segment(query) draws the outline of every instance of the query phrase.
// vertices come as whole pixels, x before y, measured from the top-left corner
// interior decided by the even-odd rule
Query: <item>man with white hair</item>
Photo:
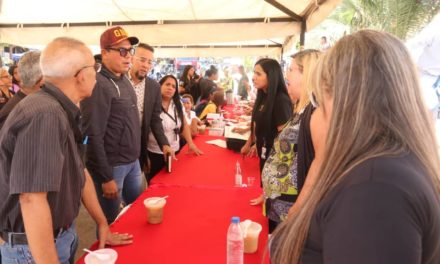
[[[57,38],[47,45],[41,55],[40,63],[45,83],[41,90],[25,98],[13,109],[0,132],[0,214],[1,258],[3,263],[71,263],[76,249],[77,237],[73,223],[78,214],[81,201],[99,226],[99,247],[103,248],[105,243],[114,244],[131,243],[131,235],[110,235],[107,222],[99,205],[91,178],[84,167],[81,154],[83,139],[79,126],[81,118],[78,106],[80,101],[91,95],[96,81],[95,63],[91,51],[80,41],[69,38]]]
[[[3,107],[0,112],[0,130],[4,122],[14,107],[23,99],[28,95],[37,91],[40,90],[41,85],[43,84],[42,75],[39,63],[40,57],[40,51],[30,51],[22,56],[18,64],[18,72],[21,77],[21,88]]]

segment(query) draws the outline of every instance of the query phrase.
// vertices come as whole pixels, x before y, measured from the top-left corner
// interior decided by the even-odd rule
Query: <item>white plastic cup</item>
[[[254,253],[258,250],[258,245],[259,235],[262,230],[262,226],[258,223],[256,222],[252,222],[247,229],[246,232],[244,231],[245,227],[244,222],[241,222],[240,225],[243,231],[244,239],[244,253]]]
[[[198,130],[199,134],[205,134],[206,126],[207,125],[202,125],[198,127]]]
[[[84,260],[85,264],[113,264],[116,262],[118,255],[116,251],[110,248],[106,248],[92,251],[103,255],[108,255],[109,257],[108,259],[104,260],[99,259],[98,257],[93,254],[87,254]]]
[[[162,222],[163,218],[163,210],[166,203],[166,199],[162,199],[159,197],[152,197],[144,200],[144,204],[147,210],[147,217],[148,223],[153,224],[158,224]]]
[[[255,177],[247,177],[247,186],[249,187],[253,187],[255,182]]]

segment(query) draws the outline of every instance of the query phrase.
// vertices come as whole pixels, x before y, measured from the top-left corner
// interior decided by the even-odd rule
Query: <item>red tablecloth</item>
[[[224,113],[224,117],[229,119],[233,119],[236,118],[236,115],[233,110],[234,110],[235,106],[233,105],[227,105],[222,107],[222,110],[226,111],[226,113]]]
[[[261,224],[264,228],[260,235],[258,252],[251,254],[245,254],[244,263],[262,263],[267,240],[267,221],[261,212],[261,206],[249,206],[249,200],[260,194],[260,190],[256,188],[210,187],[198,187],[162,185],[156,185],[147,189],[123,216],[112,225],[112,231],[130,233],[134,235],[134,243],[127,246],[113,247],[118,253],[118,264],[135,263],[170,264],[180,263],[203,264],[224,264],[226,260],[226,233],[232,216],[239,216],[241,220],[250,219]],[[169,195],[164,213],[164,221],[157,225],[148,224],[146,220],[146,211],[143,204],[143,200],[148,197]],[[84,263],[83,258],[77,263]],[[267,256],[265,263],[268,263]]]
[[[258,158],[249,158],[243,159],[241,155],[230,150],[221,148],[217,146],[208,144],[205,142],[215,139],[225,139],[221,137],[213,137],[205,135],[199,135],[194,140],[195,144],[205,153],[201,156],[197,156],[187,153],[188,146],[184,147],[178,156],[178,160],[172,162],[172,173],[167,173],[164,169],[152,179],[151,184],[166,184],[191,185],[222,186],[232,187],[235,183],[235,178],[236,162],[239,161],[242,171],[243,183],[247,183],[247,177],[255,177],[254,187],[260,187],[260,178]]]
[[[134,202],[129,210],[110,226],[113,232],[130,233],[134,235],[134,243],[126,246],[112,247],[119,253],[117,264],[145,263],[162,264],[175,263],[208,264],[226,263],[226,234],[232,216],[239,216],[241,220],[250,219],[261,224],[263,229],[260,235],[258,252],[251,254],[245,254],[245,264],[261,263],[265,252],[268,231],[267,220],[262,214],[262,206],[250,206],[249,200],[255,198],[261,194],[258,158],[252,158],[243,160],[240,155],[229,150],[207,144],[206,141],[223,138],[203,135],[195,137],[195,143],[205,153],[199,157],[192,154],[187,154],[187,145],[178,156],[178,161],[173,161],[172,172],[168,174],[164,169],[155,177],[146,191]],[[158,225],[147,224],[146,211],[142,201],[148,197],[169,195],[164,215],[164,221]],[[235,183],[235,166],[237,159],[240,162],[243,176],[243,183],[247,183],[247,176],[255,177],[255,182],[253,188],[239,188],[233,187]],[[83,257],[77,263],[84,263]],[[95,243],[92,249],[97,248]],[[269,262],[267,257],[264,263]]]

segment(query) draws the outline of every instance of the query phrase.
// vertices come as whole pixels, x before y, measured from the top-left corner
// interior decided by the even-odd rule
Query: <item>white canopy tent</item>
[[[121,25],[132,35],[137,36],[141,41],[157,47],[157,55],[164,57],[197,56],[280,55],[284,46],[292,36],[299,37],[301,31],[309,30],[321,22],[342,0],[219,0],[215,1],[201,0],[42,0],[35,1],[27,0],[0,0],[0,42],[24,46],[35,45],[44,45],[54,38],[60,36],[70,36],[84,41],[87,45],[98,45],[100,35],[108,26]]]

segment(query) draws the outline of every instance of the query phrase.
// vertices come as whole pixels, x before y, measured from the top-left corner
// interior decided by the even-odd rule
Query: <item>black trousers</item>
[[[149,151],[148,152],[148,158],[150,161],[150,170],[148,174],[145,174],[148,185],[150,184],[151,179],[163,169],[166,165],[163,154],[154,153]],[[175,153],[176,156],[180,151],[180,150]]]
[[[148,185],[150,184],[151,179],[165,167],[165,162],[163,154],[159,154],[148,151],[148,157],[150,161],[150,169],[148,174],[145,174]]]
[[[270,219],[268,219],[269,234],[273,234],[271,233],[275,230],[279,223],[274,221]]]

